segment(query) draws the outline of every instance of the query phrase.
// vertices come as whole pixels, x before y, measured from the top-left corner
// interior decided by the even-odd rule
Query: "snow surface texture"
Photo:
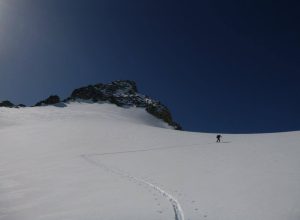
[[[64,108],[54,106],[16,109],[0,108],[0,220],[7,220],[124,220],[199,220],[203,219],[218,220],[300,220],[300,132],[246,135],[224,135],[223,144],[215,143],[215,134],[210,134],[175,131],[163,122],[146,113],[144,109],[136,108],[123,109],[111,104],[101,104],[73,103]]]

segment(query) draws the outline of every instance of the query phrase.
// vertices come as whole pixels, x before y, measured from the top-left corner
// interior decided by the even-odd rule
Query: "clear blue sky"
[[[300,130],[300,4],[295,1],[241,1],[207,0],[201,1],[149,0],[0,0],[0,100],[8,99],[16,103],[33,104],[51,94],[57,94],[64,98],[75,88],[85,85],[122,79],[129,79],[137,81],[140,92],[160,100],[172,110],[174,118],[183,125],[184,129],[194,131],[242,133],[247,132],[264,132],[294,130]]]

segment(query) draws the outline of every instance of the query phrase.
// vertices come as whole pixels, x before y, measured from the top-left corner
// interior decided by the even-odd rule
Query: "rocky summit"
[[[117,80],[119,81],[114,81],[108,84],[103,84],[101,83],[87,86],[76,89],[72,92],[71,96],[64,101],[66,102],[82,100],[97,102],[107,102],[115,104],[121,107],[139,107],[144,108],[147,112],[164,121],[174,128],[178,130],[182,129],[180,125],[172,120],[172,116],[170,110],[166,106],[159,102],[145,95],[138,93],[137,86],[134,81],[126,80]]]
[[[15,105],[9,101],[7,100],[0,102],[0,107],[6,107],[11,108],[15,107]]]
[[[52,95],[50,96],[46,99],[39,102],[34,105],[37,106],[44,106],[51,105],[55,105],[59,103],[60,103],[60,97],[56,95]]]
[[[22,104],[16,105],[11,102],[7,100],[0,102],[0,107],[15,108],[26,107],[26,105]]]

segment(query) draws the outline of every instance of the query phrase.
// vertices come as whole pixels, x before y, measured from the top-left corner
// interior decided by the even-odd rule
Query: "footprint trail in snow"
[[[143,184],[151,188],[157,192],[163,197],[168,200],[171,204],[174,211],[175,216],[175,220],[185,220],[184,215],[183,209],[178,201],[175,197],[158,186],[144,179],[133,176],[122,171],[121,170],[113,169],[99,162],[97,162],[91,159],[92,156],[98,156],[96,155],[81,155],[82,158],[88,162],[105,170],[109,172],[111,172],[122,177],[125,177],[130,180],[135,180],[133,181],[140,183],[138,184]]]

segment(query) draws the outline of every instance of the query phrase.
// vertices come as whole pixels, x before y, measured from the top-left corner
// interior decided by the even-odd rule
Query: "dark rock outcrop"
[[[57,104],[61,102],[60,99],[60,97],[56,95],[52,95],[50,96],[46,99],[39,102],[34,105],[35,106],[42,106],[53,105]]]
[[[15,107],[22,108],[27,106],[23,104],[19,104]]]
[[[164,121],[178,130],[182,129],[180,125],[173,121],[171,114],[168,108],[159,102],[147,96],[138,93],[137,87],[135,81],[125,80],[121,80],[106,84],[101,84],[91,85],[77,89],[73,91],[70,97],[65,100],[66,102],[71,101],[75,101],[84,100],[94,102],[107,102],[115,104],[121,107],[132,107],[132,106],[145,108],[147,112]]]
[[[114,103],[121,106],[126,105],[126,104],[124,100],[123,105],[121,99],[128,95],[132,95],[137,93],[137,88],[135,82],[127,80],[123,80],[125,81],[115,81],[109,84],[101,84],[91,85],[77,89],[74,90],[71,95],[67,100],[74,100],[79,99],[95,101],[110,101],[108,102]]]
[[[157,104],[153,104],[147,105],[146,110],[149,113],[160,119],[161,119],[166,122],[177,130],[182,130],[182,126],[175,122],[174,122],[172,118],[171,113],[167,107],[159,103],[157,106]]]
[[[11,108],[15,107],[15,105],[9,101],[7,100],[0,102],[0,107],[6,107]]]
[[[16,105],[7,100],[5,101],[0,102],[0,107],[17,108],[26,107],[26,105],[20,104]]]

